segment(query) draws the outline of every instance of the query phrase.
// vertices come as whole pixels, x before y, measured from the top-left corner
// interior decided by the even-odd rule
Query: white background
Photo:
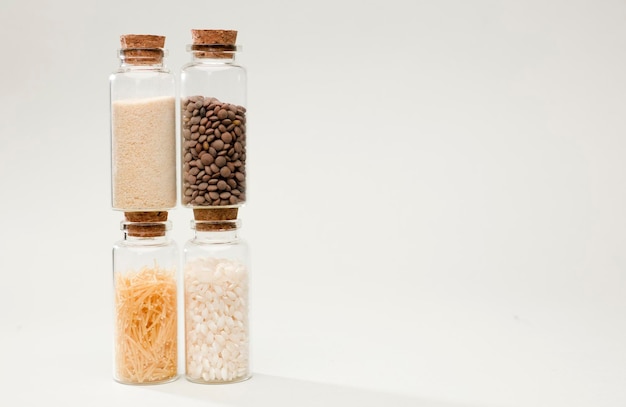
[[[1,71],[0,80],[0,183],[2,190],[0,237],[0,395],[18,406],[66,405],[389,406],[458,407],[625,406],[626,402],[626,15],[625,1],[400,1],[138,1],[2,0],[0,4]],[[120,34],[165,34],[169,65],[176,74],[189,57],[185,50],[192,28],[238,29],[242,63],[249,69],[249,201],[242,211],[243,233],[252,247],[253,380],[232,386],[195,386],[182,378],[173,384],[145,387],[122,386],[111,380],[111,245],[120,238],[120,214],[110,208],[109,119],[108,75],[116,68]],[[174,237],[181,247],[190,236],[191,210],[180,207],[171,212]]]

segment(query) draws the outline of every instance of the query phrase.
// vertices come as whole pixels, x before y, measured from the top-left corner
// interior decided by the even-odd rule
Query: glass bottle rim
[[[191,229],[202,232],[210,232],[233,231],[239,229],[241,226],[241,219],[210,220],[198,220],[192,219],[190,222]]]
[[[157,58],[162,60],[169,56],[169,52],[167,48],[145,47],[137,47],[133,48],[119,48],[117,51],[117,55],[119,59],[123,62],[127,59],[140,60],[155,60],[155,55],[146,54],[145,51],[154,52],[158,52],[159,54]]]
[[[185,49],[189,52],[217,52],[225,54],[233,54],[237,52],[241,52],[243,49],[241,45],[233,44],[188,44]]]
[[[172,223],[170,220],[164,221],[142,222],[134,222],[125,220],[120,222],[120,229],[123,231],[128,231],[132,227],[152,227],[159,226],[163,227],[165,231],[170,231],[172,227]]]

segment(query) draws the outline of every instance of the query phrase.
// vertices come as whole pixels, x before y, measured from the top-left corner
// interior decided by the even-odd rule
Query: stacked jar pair
[[[185,368],[187,380],[200,383],[219,383],[240,381],[249,378],[248,277],[249,264],[247,245],[239,237],[238,209],[246,200],[246,70],[235,63],[237,31],[219,30],[192,30],[192,44],[187,47],[193,59],[181,69],[181,199],[184,206],[193,208],[194,218],[192,225],[196,235],[184,247],[184,263]]]
[[[238,209],[246,201],[246,72],[235,61],[237,31],[211,30],[192,30],[191,62],[182,67],[180,79],[181,165],[181,200],[184,206],[193,209],[194,237],[184,245],[182,284],[184,300],[185,374],[190,381],[201,383],[226,383],[244,380],[250,377],[248,319],[248,247],[239,237]],[[176,243],[169,238],[168,211],[176,207],[176,89],[174,76],[165,66],[165,37],[150,35],[126,35],[121,37],[120,66],[110,77],[111,103],[112,208],[124,212],[122,227],[125,237],[113,247],[115,322],[114,326],[115,348],[114,379],[127,384],[163,383],[178,378],[178,346],[177,342],[179,275],[179,253]]]

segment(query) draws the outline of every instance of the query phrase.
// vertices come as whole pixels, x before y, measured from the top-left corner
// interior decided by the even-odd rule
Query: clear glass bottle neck
[[[206,243],[226,243],[233,242],[239,240],[239,236],[238,229],[223,230],[215,231],[201,230],[195,229],[194,240],[196,241]]]
[[[235,58],[215,58],[195,57],[196,56],[192,57],[192,62],[196,64],[203,64],[224,65],[231,65],[235,64]]]
[[[210,64],[234,64],[236,59],[236,52],[220,53],[215,52],[195,51],[190,51],[191,57],[193,63]]]
[[[120,60],[119,70],[124,71],[168,71],[163,61],[157,63],[145,64],[141,64],[133,63],[122,60]]]
[[[165,235],[161,236],[137,236],[124,232],[124,242],[129,245],[143,246],[162,245],[168,244],[170,240],[169,236]]]

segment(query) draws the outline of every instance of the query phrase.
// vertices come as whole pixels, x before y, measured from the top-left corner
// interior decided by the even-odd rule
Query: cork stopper
[[[211,231],[235,229],[237,227],[236,222],[238,214],[238,208],[193,208],[195,224],[196,230],[205,231]]]
[[[168,216],[168,211],[160,211],[158,212],[126,212],[124,213],[127,224],[125,226],[129,236],[142,237],[152,237],[165,236],[166,230],[166,224]]]
[[[195,56],[207,58],[232,58],[232,54],[237,48],[236,46],[237,30],[208,30],[192,29],[192,44],[191,49],[195,52]]]
[[[235,45],[236,42],[237,32],[236,30],[210,30],[192,29],[192,36],[193,44],[210,45],[214,44],[227,45]]]
[[[156,35],[129,34],[120,36],[121,48],[121,53],[126,63],[138,65],[149,65],[162,63],[164,54],[165,37]]]

